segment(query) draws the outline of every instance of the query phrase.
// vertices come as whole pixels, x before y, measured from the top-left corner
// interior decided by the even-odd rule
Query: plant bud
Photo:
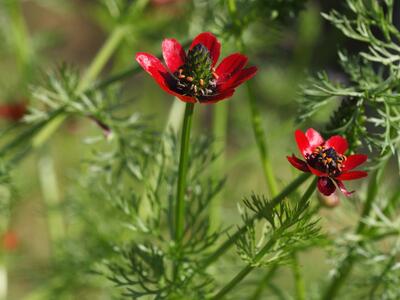
[[[335,192],[328,196],[321,194],[323,193],[318,192],[318,199],[321,205],[322,206],[326,208],[334,208],[340,205],[340,199],[337,193]]]

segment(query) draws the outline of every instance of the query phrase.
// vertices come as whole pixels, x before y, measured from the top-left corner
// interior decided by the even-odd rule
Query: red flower
[[[367,172],[363,171],[350,171],[365,162],[368,155],[358,154],[347,156],[343,155],[348,148],[348,144],[346,139],[340,136],[333,136],[326,141],[321,136],[318,132],[311,128],[304,133],[298,129],[295,133],[296,141],[299,149],[306,161],[297,158],[294,154],[287,158],[292,165],[303,172],[310,172],[319,177],[317,187],[322,194],[329,196],[336,190],[336,185],[348,197],[352,192],[347,191],[342,181],[358,179],[367,176]]]
[[[217,62],[220,55],[220,51],[221,45],[214,35],[208,32],[205,32],[198,35],[193,41],[186,54],[181,45],[174,39],[165,39],[162,44],[163,55],[166,66],[157,58],[151,54],[143,53],[137,53],[136,58],[137,62],[150,74],[163,90],[173,95],[186,102],[214,103],[232,96],[236,87],[254,76],[257,70],[257,67],[244,68],[247,63],[247,57],[238,53],[232,54],[222,60],[220,64],[215,68]]]
[[[0,105],[0,118],[8,119],[9,120],[14,121],[18,121],[23,117],[27,110],[26,104],[21,102],[21,103],[10,104],[6,104]]]
[[[3,236],[3,248],[7,251],[12,251],[16,250],[19,245],[19,241],[18,237],[14,231],[7,231]]]

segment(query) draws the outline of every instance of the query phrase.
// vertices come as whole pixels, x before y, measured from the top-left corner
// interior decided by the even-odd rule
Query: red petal
[[[342,170],[345,171],[347,171],[353,169],[362,164],[366,161],[368,157],[367,155],[359,154],[354,154],[356,155],[351,155],[347,157],[346,161],[344,162]]]
[[[244,82],[250,79],[255,75],[257,71],[257,67],[253,66],[245,69],[243,69],[239,72],[233,77],[229,80],[224,83],[222,83],[220,87],[222,90],[227,89],[235,88]]]
[[[327,140],[325,144],[325,146],[329,148],[330,147],[334,148],[338,153],[343,154],[348,148],[348,144],[346,139],[340,136],[333,136]]]
[[[218,66],[216,70],[217,75],[219,76],[218,81],[220,82],[224,82],[228,80],[233,77],[236,73],[243,69],[245,65],[246,65],[248,60],[247,57],[239,53],[235,53],[228,56],[224,58]]]
[[[162,48],[163,56],[165,62],[171,73],[174,73],[179,67],[183,65],[185,61],[186,55],[184,50],[178,41],[174,39],[165,39],[162,44]]]
[[[349,171],[351,172],[347,172],[343,173],[337,177],[336,178],[336,179],[341,180],[353,180],[361,178],[368,176],[368,173],[364,171]]]
[[[309,142],[311,148],[314,148],[323,144],[324,142],[324,140],[318,132],[312,128],[309,128],[306,132],[305,134]]]
[[[168,76],[170,76],[168,72],[165,67],[158,58],[150,54],[144,53],[137,53],[136,56],[136,60],[142,67],[147,73],[149,73],[162,88],[167,91],[170,91],[167,80]]]
[[[338,180],[336,180],[336,182],[339,188],[345,196],[349,197],[353,192],[354,194],[354,191],[349,192],[344,185],[342,181]]]
[[[300,130],[296,130],[295,133],[295,137],[297,144],[298,147],[304,158],[305,158],[306,154],[310,152],[310,147],[309,142],[305,134]]]
[[[323,195],[328,196],[332,194],[336,189],[336,187],[333,181],[328,177],[320,177],[317,182],[317,185],[318,189]]]
[[[168,72],[165,67],[160,60],[152,55],[145,53],[137,53],[136,58],[137,62],[141,65],[146,72],[149,73],[160,86],[161,88],[170,94],[175,96],[185,102],[195,103],[196,99],[192,97],[182,95],[177,93],[169,88],[168,81],[171,75]]]
[[[306,162],[298,158],[293,154],[291,155],[293,156],[287,156],[288,161],[296,168],[304,172],[310,172],[310,171]]]
[[[193,40],[193,41],[190,47],[190,49],[191,49],[198,44],[201,44],[208,48],[211,57],[213,62],[212,66],[215,66],[216,62],[217,62],[220,55],[221,44],[213,34],[209,32],[205,32],[200,34]]]
[[[233,89],[228,89],[230,90],[226,90],[218,94],[210,96],[207,96],[199,97],[199,101],[200,103],[209,104],[215,103],[227,98],[229,98],[234,94],[235,90]]]

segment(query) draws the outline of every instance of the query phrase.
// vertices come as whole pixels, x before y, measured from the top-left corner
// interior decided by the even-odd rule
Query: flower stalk
[[[175,218],[175,226],[174,235],[175,245],[177,250],[177,254],[178,258],[174,265],[173,274],[175,278],[179,275],[179,262],[182,250],[182,240],[184,235],[185,223],[185,201],[187,173],[188,169],[189,161],[189,152],[190,136],[194,107],[194,103],[186,103],[181,136],[181,143],[179,163],[178,176],[177,191],[176,195]]]
[[[219,154],[218,160],[215,163],[213,173],[218,177],[223,177],[221,170],[225,169],[226,157],[227,134],[228,116],[229,102],[223,102],[213,108],[213,135],[216,140],[215,145],[215,152]],[[221,202],[223,198],[223,194],[217,195],[211,204],[210,211],[211,230],[215,229],[220,225],[221,207]]]
[[[274,276],[278,268],[278,264],[276,264],[272,266],[268,272],[267,271],[261,280],[260,280],[256,289],[249,299],[247,300],[257,300],[261,299],[264,289],[267,288],[270,283],[270,279]]]
[[[271,196],[274,196],[278,194],[278,186],[275,178],[271,164],[270,159],[268,148],[266,140],[266,134],[263,128],[262,123],[262,118],[259,110],[256,104],[256,99],[252,85],[249,81],[246,85],[247,88],[249,104],[249,107],[251,115],[251,119],[252,127],[258,149],[262,165],[263,171],[269,191]]]
[[[269,157],[268,146],[266,140],[266,134],[263,128],[262,123],[262,118],[259,110],[256,103],[256,99],[251,82],[246,83],[248,97],[252,128],[258,149],[263,170],[269,192],[271,197],[277,196],[278,192],[278,185],[276,181],[272,166]],[[236,42],[240,51],[245,52],[245,45],[241,37],[241,27],[237,17],[237,8],[235,0],[228,0],[228,9],[231,16],[238,31]]]
[[[305,286],[304,279],[302,275],[298,257],[298,254],[295,252],[293,252],[292,257],[292,268],[294,277],[296,294],[296,299],[299,300],[305,300],[306,298],[306,291]]]
[[[190,134],[194,107],[194,103],[186,103],[185,111],[182,129],[181,140],[181,144],[179,166],[178,176],[177,193],[177,200],[175,214],[175,240],[179,246],[183,237],[184,229],[185,203],[186,181],[187,177],[187,173],[189,161],[189,152]]]
[[[128,31],[128,28],[124,25],[120,25],[115,28],[100,50],[82,78],[80,82],[78,87],[77,92],[78,93],[84,92],[96,79],[105,65],[116,50]]]

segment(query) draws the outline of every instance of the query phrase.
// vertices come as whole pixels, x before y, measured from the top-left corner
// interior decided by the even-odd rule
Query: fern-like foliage
[[[196,14],[202,14],[201,18],[204,18],[204,26],[211,26],[213,32],[227,40],[231,37],[239,37],[247,29],[251,26],[256,24],[260,26],[268,26],[270,31],[271,26],[275,28],[279,26],[287,23],[299,14],[305,7],[307,0],[291,0],[287,1],[277,0],[266,1],[260,0],[244,0],[224,1],[214,0],[212,1],[196,1],[193,3]]]
[[[116,106],[120,103],[113,94],[115,94],[116,90],[111,91],[106,95],[99,92],[83,93],[78,87],[81,80],[79,72],[71,66],[62,63],[58,68],[51,70],[45,74],[41,84],[36,85],[31,88],[32,97],[35,102],[35,106],[29,106],[30,112],[25,118],[26,121],[32,123],[42,121],[48,119],[54,111],[62,110],[67,113],[95,118],[102,119],[107,112],[115,110]]]
[[[244,200],[244,205],[250,210],[261,217],[265,224],[261,230],[257,230],[256,224],[249,222],[249,218],[245,209],[242,214],[243,219],[246,224],[250,224],[249,228],[245,234],[241,236],[236,244],[238,253],[249,265],[259,266],[273,264],[284,264],[289,262],[293,251],[304,249],[323,241],[323,237],[320,232],[320,228],[318,225],[318,219],[313,218],[313,214],[310,213],[309,202],[305,203],[298,202],[294,205],[283,201],[278,207],[264,197],[253,194],[251,197]],[[262,260],[258,259],[260,250],[269,245],[269,250]]]
[[[398,66],[400,50],[398,44],[400,33],[393,23],[394,4],[393,0],[381,1],[347,0],[347,5],[350,9],[349,16],[333,11],[323,16],[350,38],[366,44],[366,50],[361,52],[358,58],[342,52],[338,53],[344,71],[347,76],[347,82],[336,82],[330,79],[326,73],[320,73],[317,77],[312,79],[303,87],[298,121],[304,121],[316,114],[321,108],[331,103],[335,103],[338,107],[331,117],[327,130],[331,133],[337,133],[344,134],[350,141],[352,149],[362,144],[379,153],[390,153],[399,155],[398,147],[400,140],[400,116],[398,106],[400,100],[399,96],[398,83],[399,70]]]
[[[400,231],[399,211],[400,197],[400,191],[397,187],[392,194],[383,192],[379,193],[369,215],[361,221],[365,229],[356,234],[350,234],[342,232],[336,242],[335,250],[332,254],[333,259],[332,263],[334,267],[329,274],[334,277],[339,275],[336,267],[342,264],[344,260],[356,262],[354,272],[353,285],[346,288],[348,293],[351,289],[351,294],[364,299],[397,299],[399,296],[398,285],[399,265],[400,243],[399,235]]]
[[[143,189],[141,192],[126,182],[115,182],[110,185],[102,181],[103,188],[100,193],[107,195],[108,200],[121,211],[121,226],[131,229],[135,238],[121,246],[117,257],[107,262],[108,271],[104,271],[107,277],[122,289],[124,296],[135,299],[146,296],[151,296],[155,299],[180,299],[183,295],[189,299],[205,299],[211,286],[212,278],[201,270],[200,263],[210,252],[220,235],[210,229],[208,210],[209,204],[223,186],[223,180],[216,180],[211,177],[205,180],[199,178],[207,178],[207,167],[215,160],[216,156],[209,153],[210,141],[206,139],[200,139],[192,145],[188,185],[186,193],[186,199],[187,207],[185,217],[185,228],[181,255],[177,253],[175,244],[171,241],[174,234],[174,229],[173,209],[175,201],[175,189],[178,169],[177,142],[176,137],[172,134],[167,134],[162,137],[159,145],[160,149],[154,155],[155,162],[149,164],[145,179],[141,180]],[[182,273],[179,277],[172,276],[172,269],[173,264],[178,264]],[[130,192],[120,192],[128,187]]]
[[[43,83],[32,88],[32,92],[34,104],[30,107],[30,113],[25,120],[32,128],[37,128],[57,115],[63,114],[67,117],[79,117],[92,121],[99,129],[95,135],[85,138],[84,143],[92,150],[90,156],[84,158],[81,171],[73,174],[74,187],[68,190],[64,201],[52,209],[62,212],[68,225],[64,236],[53,244],[55,256],[48,271],[38,275],[44,283],[45,297],[49,299],[63,299],[73,292],[92,288],[106,289],[105,293],[111,297],[114,293],[110,283],[102,277],[94,274],[101,260],[108,260],[115,252],[115,245],[132,235],[132,212],[138,210],[139,196],[142,191],[136,187],[143,182],[149,158],[154,155],[159,135],[149,128],[147,120],[136,113],[130,113],[126,107],[127,103],[121,99],[118,87],[108,90],[85,92],[79,92],[78,86],[81,79],[78,72],[70,66],[63,65],[45,76]],[[122,222],[107,222],[110,215]]]

